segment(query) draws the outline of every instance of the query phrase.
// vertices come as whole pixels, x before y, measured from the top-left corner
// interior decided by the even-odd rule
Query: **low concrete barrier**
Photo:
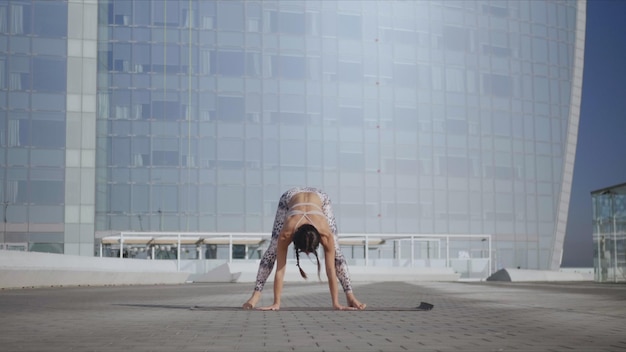
[[[567,281],[589,281],[593,280],[593,274],[583,272],[569,271],[530,270],[522,269],[504,268],[499,270],[485,280],[490,281],[525,282],[544,282]]]
[[[453,268],[417,268],[397,267],[349,266],[350,277],[352,282],[400,281],[458,281],[461,274],[454,272]],[[226,263],[217,267],[205,274],[201,275],[191,275],[190,280],[196,282],[255,282],[258,268],[258,261],[236,261],[238,262]],[[298,271],[293,264],[285,273],[285,282],[301,282],[305,280],[300,275]],[[317,275],[316,268],[308,266],[305,270],[311,282],[319,281]],[[323,266],[320,274],[322,281],[326,281],[326,275]],[[274,280],[274,270],[268,278],[268,283]]]
[[[9,288],[64,286],[140,285],[155,284],[181,284],[187,282],[236,282],[251,283],[255,282],[259,260],[246,260],[222,263],[210,261],[182,261],[178,263],[174,260],[148,260],[117,258],[88,257],[46,253],[0,250],[0,289]],[[458,281],[461,275],[452,268],[438,267],[399,267],[352,265],[349,269],[352,282],[409,281]],[[585,272],[528,270],[507,268],[500,270],[489,277],[486,281],[580,281],[593,280],[593,275]],[[316,266],[303,261],[310,282],[318,282]],[[285,281],[300,282],[304,280],[296,269],[286,271]],[[326,281],[325,272],[322,267],[321,280]],[[274,272],[269,276],[268,281],[272,281],[274,277]],[[181,270],[177,271],[180,263]]]
[[[191,281],[196,282],[255,282],[258,268],[258,260],[235,261],[231,263],[198,262],[186,260],[181,262],[181,272],[178,271],[177,262],[172,260],[143,260],[135,259],[90,257],[45,253],[0,250],[0,288],[46,287],[53,286],[88,286],[150,284],[179,284]],[[352,282],[367,281],[457,281],[460,275],[451,268],[424,268],[356,266],[349,266]],[[300,282],[304,280],[296,269],[286,271],[285,281]],[[309,276],[309,282],[317,282],[316,268],[309,263],[303,263]],[[322,282],[326,280],[324,269],[321,273]],[[267,280],[272,281],[274,277],[273,272]]]
[[[0,250],[0,288],[48,287],[53,286],[92,286],[115,285],[150,284],[180,284],[185,282],[190,275],[186,272],[178,272],[176,264],[168,261],[147,261],[130,259],[90,257],[45,253]]]

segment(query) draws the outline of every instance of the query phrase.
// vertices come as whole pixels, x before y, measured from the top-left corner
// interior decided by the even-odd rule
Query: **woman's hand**
[[[254,309],[254,308],[258,302],[261,296],[261,292],[259,291],[254,291],[252,295],[249,300],[245,302],[242,306],[243,309],[246,310]]]
[[[276,311],[280,309],[280,305],[278,304],[272,304],[274,305],[263,307],[256,308],[259,310],[268,311]]]

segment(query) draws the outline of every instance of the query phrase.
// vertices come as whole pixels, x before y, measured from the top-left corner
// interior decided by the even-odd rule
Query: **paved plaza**
[[[421,282],[412,283],[394,282],[356,283],[355,288],[356,297],[369,305],[365,311],[331,311],[327,285],[323,283],[298,283],[286,282],[281,312],[245,311],[239,307],[250,295],[253,285],[224,283],[151,286],[71,287],[0,290],[0,351],[390,351],[626,351],[626,285],[587,282],[563,283]],[[272,303],[272,284],[268,282],[261,304]],[[435,305],[431,311],[412,311],[421,301]]]

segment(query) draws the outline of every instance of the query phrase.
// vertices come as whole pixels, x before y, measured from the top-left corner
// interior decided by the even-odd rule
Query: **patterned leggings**
[[[346,261],[340,249],[338,241],[336,223],[329,197],[326,193],[318,189],[310,187],[296,187],[288,190],[282,195],[279,201],[269,247],[265,252],[260,262],[255,285],[255,291],[262,291],[268,277],[273,269],[276,259],[276,255],[278,238],[283,226],[288,209],[289,202],[294,195],[298,193],[305,192],[316,193],[322,201],[322,210],[327,219],[330,228],[334,235],[335,255],[335,262],[336,274],[343,288],[346,293],[352,292],[352,288]]]

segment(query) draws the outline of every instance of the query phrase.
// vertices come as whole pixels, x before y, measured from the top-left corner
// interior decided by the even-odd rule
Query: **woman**
[[[285,192],[280,198],[273,228],[271,241],[268,249],[261,260],[253,293],[250,299],[243,305],[243,309],[253,309],[259,300],[266,281],[274,266],[275,261],[278,261],[274,283],[274,303],[270,306],[258,308],[262,310],[280,310],[281,299],[288,247],[293,241],[296,252],[297,265],[300,269],[301,275],[306,278],[304,271],[300,268],[299,259],[299,252],[312,253],[316,256],[318,267],[318,277],[320,270],[320,265],[316,250],[321,242],[324,249],[325,265],[333,308],[337,310],[361,310],[367,306],[356,299],[353,292],[345,259],[338,245],[336,224],[331,205],[328,195],[315,188],[306,187],[302,188],[293,188]],[[346,295],[347,306],[342,306],[338,301],[337,279],[341,282],[344,291]]]

